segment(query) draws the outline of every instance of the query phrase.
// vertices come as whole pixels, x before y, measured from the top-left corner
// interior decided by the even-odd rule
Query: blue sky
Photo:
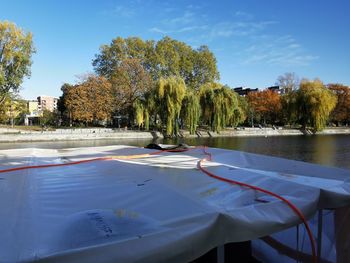
[[[205,44],[213,51],[217,59],[222,83],[232,87],[245,86],[256,88],[263,88],[274,84],[278,76],[286,72],[294,72],[300,77],[313,78],[318,77],[326,83],[336,82],[350,85],[350,0],[282,0],[200,1],[132,1],[95,1],[89,0],[29,1],[1,0],[0,21],[7,20],[14,22],[20,27],[33,33],[37,53],[33,56],[32,77],[24,81],[21,96],[29,100],[43,94],[57,96],[61,94],[60,87],[64,82],[75,83],[77,76],[93,71],[91,62],[102,44],[109,44],[114,37],[138,36],[144,39],[158,40],[167,35],[195,47]]]

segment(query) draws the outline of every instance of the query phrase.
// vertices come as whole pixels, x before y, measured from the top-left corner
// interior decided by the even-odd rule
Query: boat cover
[[[211,178],[198,169],[198,161],[206,156],[200,148],[184,152],[164,152],[148,155],[156,150],[125,146],[106,146],[101,147],[62,149],[21,149],[0,151],[1,170],[15,167],[65,163],[107,156],[119,156],[118,159],[100,160],[72,165],[22,170],[0,173],[0,262],[186,262],[193,260],[215,247],[231,242],[238,242],[255,239],[287,229],[300,223],[298,216],[283,202],[269,195]],[[209,148],[213,160],[202,163],[209,171],[223,177],[258,186],[278,194],[287,199],[300,209],[307,218],[314,216],[320,208],[332,209],[350,205],[350,170],[331,168],[307,163],[229,150]],[[133,160],[120,156],[137,156]]]

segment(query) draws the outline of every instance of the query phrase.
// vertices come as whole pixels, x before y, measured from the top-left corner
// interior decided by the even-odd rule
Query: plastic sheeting
[[[268,195],[222,182],[209,177],[197,169],[197,162],[205,157],[201,149],[196,149],[180,153],[165,152],[128,160],[105,160],[73,165],[16,171],[0,174],[0,262],[22,262],[27,261],[58,262],[185,262],[197,258],[209,250],[225,243],[251,240],[287,229],[300,223],[299,219],[286,204]],[[232,151],[209,148],[213,161],[204,163],[207,169],[220,176],[251,184],[279,194],[293,203],[310,219],[319,209],[342,207],[350,204],[350,171],[283,159]],[[150,153],[154,150],[124,146],[65,149],[60,150],[40,149],[1,150],[0,155],[1,169],[30,165],[61,163],[106,156],[122,156]]]

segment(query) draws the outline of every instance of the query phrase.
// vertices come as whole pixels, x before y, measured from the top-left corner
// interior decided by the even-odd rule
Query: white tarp
[[[251,240],[283,230],[300,223],[299,219],[285,203],[265,194],[228,184],[209,177],[197,169],[197,161],[205,157],[201,148],[181,153],[166,152],[130,160],[108,160],[65,166],[15,171],[0,174],[0,262],[46,261],[51,262],[186,262],[196,258],[213,248],[226,243]],[[251,184],[279,194],[293,203],[309,218],[321,208],[332,208],[350,205],[350,171],[276,158],[233,151],[209,148],[214,161],[204,163],[208,170],[220,176]],[[0,151],[1,170],[18,166],[62,163],[105,156],[131,155],[154,152],[154,150],[124,146],[59,149],[38,149],[4,150]]]

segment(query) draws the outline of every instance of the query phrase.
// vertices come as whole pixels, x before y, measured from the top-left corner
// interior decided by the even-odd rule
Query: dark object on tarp
[[[145,148],[149,149],[164,150],[164,151],[169,150],[186,150],[190,148],[187,144],[181,143],[175,146],[165,147],[160,146],[159,144],[151,143],[152,144],[148,144]]]

